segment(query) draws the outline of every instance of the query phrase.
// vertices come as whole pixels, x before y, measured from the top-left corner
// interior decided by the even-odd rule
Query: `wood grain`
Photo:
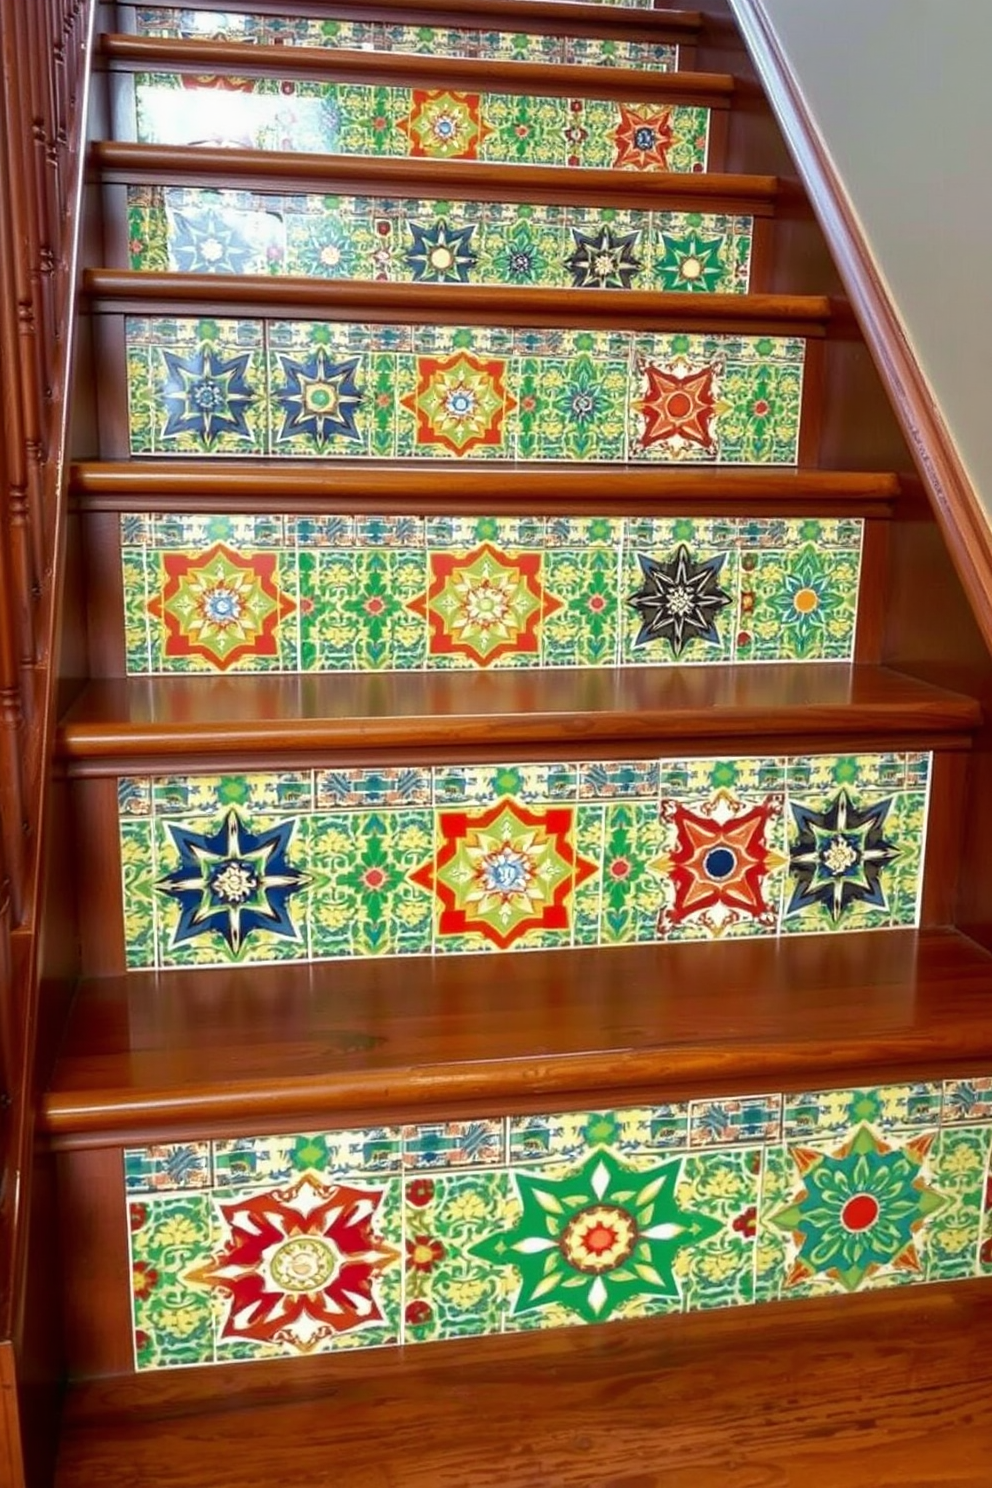
[[[93,1145],[122,1130],[150,1141],[163,1132],[197,1132],[221,1122],[232,1130],[258,1132],[331,1113],[369,1113],[369,1120],[433,1105],[450,1119],[468,1106],[495,1112],[547,1108],[548,1098],[588,1104],[593,1092],[609,1091],[614,1104],[641,1090],[654,1102],[681,1096],[863,1082],[889,1075],[938,1077],[964,1064],[971,1075],[992,1064],[992,956],[955,932],[931,930],[530,953],[513,957],[485,956],[368,960],[262,967],[134,973],[84,982],[43,1108],[44,1127],[54,1138]]]
[[[731,75],[696,72],[641,72],[631,69],[551,63],[506,62],[339,49],[254,45],[228,41],[178,40],[148,36],[104,35],[101,43],[104,56],[111,65],[136,70],[193,72],[197,74],[318,78],[323,81],[353,81],[380,86],[438,87],[466,91],[628,100],[647,98],[653,101],[727,109],[736,87]]]
[[[641,173],[604,169],[578,170],[546,166],[506,165],[454,159],[443,162],[443,177],[436,159],[382,159],[196,146],[165,146],[118,141],[94,144],[89,158],[105,182],[216,186],[219,174],[233,188],[281,192],[357,193],[367,196],[432,196],[442,189],[445,199],[565,203],[631,207],[643,209],[771,214],[780,191],[775,176],[713,173]]]
[[[577,758],[601,742],[623,740],[680,752],[723,743],[795,735],[829,748],[828,740],[885,733],[890,745],[955,733],[943,745],[965,742],[959,735],[980,723],[981,707],[973,699],[883,668],[826,663],[797,666],[784,663],[752,667],[638,668],[573,671],[272,675],[107,679],[91,681],[61,721],[60,754],[78,770],[113,770],[118,762],[179,755],[236,757],[255,750],[300,755],[308,752],[402,750],[411,758],[419,751],[434,750],[441,759],[462,758],[466,748],[549,743]]]
[[[156,1379],[118,1380],[81,1387],[70,1398],[56,1488],[243,1488],[247,1479],[278,1488],[566,1488],[988,1488],[992,1429],[992,1294],[988,1283],[966,1282],[595,1327],[571,1329],[321,1359],[296,1370],[289,1364],[165,1372]]]

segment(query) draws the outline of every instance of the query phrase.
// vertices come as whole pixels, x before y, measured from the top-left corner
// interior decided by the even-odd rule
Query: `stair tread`
[[[620,197],[665,211],[684,204],[687,208],[717,210],[732,200],[735,210],[769,211],[781,192],[776,176],[721,173],[653,173],[646,175],[622,170],[589,169],[580,173],[565,167],[496,164],[455,159],[443,161],[443,183],[435,160],[329,155],[302,155],[285,152],[204,146],[165,146],[135,142],[107,141],[91,146],[91,160],[107,179],[135,184],[168,182],[197,184],[220,173],[232,185],[263,178],[267,189],[285,191],[327,190],[361,191],[362,195],[443,192],[445,199],[477,195],[508,194],[515,200],[568,198],[600,205]]]
[[[500,326],[559,325],[603,319],[612,328],[631,323],[646,327],[674,325],[687,329],[716,325],[728,331],[788,325],[795,334],[821,335],[834,310],[829,296],[803,295],[659,292],[460,285],[454,293],[447,284],[325,280],[288,276],[247,275],[229,279],[216,275],[101,268],[84,272],[84,288],[98,308],[134,308],[140,313],[149,314],[154,304],[209,304],[213,313],[241,313],[248,308],[273,311],[304,310],[330,318],[351,317],[390,323],[429,320],[436,324],[457,324],[477,319],[495,319]]]
[[[575,1488],[746,1488],[761,1482],[836,1488],[986,1488],[992,1435],[992,1355],[986,1342],[992,1321],[992,1293],[971,1281],[618,1323],[389,1350],[345,1351],[313,1361],[170,1371],[137,1379],[94,1381],[69,1392],[56,1488],[85,1488],[112,1481],[120,1488],[242,1488],[249,1442],[252,1478],[275,1488],[295,1488],[302,1482],[366,1488],[395,1483],[411,1488],[527,1488],[543,1483]]]
[[[75,760],[186,751],[199,754],[268,747],[297,753],[311,749],[446,747],[449,754],[471,744],[556,742],[562,750],[619,738],[670,744],[752,734],[820,736],[882,728],[893,737],[905,731],[966,731],[981,722],[981,707],[977,700],[884,668],[833,663],[771,664],[749,667],[726,665],[585,670],[277,675],[97,679],[88,683],[61,721],[61,755]]]
[[[694,71],[652,72],[611,67],[434,57],[406,53],[268,45],[113,34],[101,36],[102,55],[111,63],[133,70],[196,71],[211,75],[234,73],[240,76],[314,77],[326,82],[355,78],[370,84],[437,87],[458,90],[501,91],[539,96],[545,94],[584,98],[641,98],[727,108],[738,84],[731,74]]]
[[[608,1090],[616,1101],[635,1091],[665,1091],[666,1099],[699,1083],[739,1093],[878,1081],[886,1070],[901,1078],[941,1075],[964,1061],[973,1070],[992,1057],[992,956],[955,931],[935,929],[528,953],[514,957],[510,974],[504,957],[488,955],[374,960],[268,966],[138,972],[83,982],[65,1043],[42,1107],[46,1129],[61,1135],[229,1122],[264,1132],[267,1121],[319,1120],[321,1113],[440,1106],[485,1102],[497,1109]]]

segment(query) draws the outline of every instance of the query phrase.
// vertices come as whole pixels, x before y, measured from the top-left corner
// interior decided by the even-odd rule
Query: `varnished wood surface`
[[[703,329],[752,332],[788,327],[793,335],[820,336],[831,315],[831,301],[825,296],[750,295],[568,289],[557,290],[495,286],[461,285],[455,293],[445,284],[347,282],[288,276],[226,276],[93,268],[84,275],[84,286],[94,308],[154,313],[156,306],[209,306],[215,314],[280,313],[293,309],[331,320],[352,319],[388,323],[418,323],[426,319],[438,324],[493,323],[503,326],[558,326],[603,324],[609,328],[624,327]]]
[[[297,1371],[280,1364],[188,1371],[80,1386],[70,1395],[57,1488],[243,1488],[250,1482],[273,1488],[610,1488],[988,1488],[992,1455],[992,1287],[975,1281],[605,1325],[315,1360]]]
[[[168,146],[114,141],[91,146],[90,163],[106,182],[129,184],[215,185],[218,174],[224,177],[226,185],[255,190],[364,194],[382,196],[419,196],[435,194],[442,186],[437,159],[384,159],[198,146]],[[443,192],[446,200],[502,200],[628,206],[640,209],[769,213],[780,193],[775,176],[713,173],[642,173],[606,169],[578,170],[545,166],[506,165],[456,159],[443,162]]]
[[[80,461],[70,471],[71,494],[80,505],[91,511],[146,511],[151,502],[166,501],[170,509],[205,510],[204,503],[264,504],[267,511],[292,512],[294,502],[319,503],[323,513],[355,509],[355,503],[373,502],[381,514],[384,502],[414,505],[418,512],[479,511],[479,504],[502,503],[501,509],[541,513],[555,511],[663,511],[674,503],[691,503],[694,511],[804,514],[817,515],[840,508],[847,513],[886,517],[900,493],[900,480],[892,473],[779,469],[603,468],[565,464],[552,467],[517,463],[508,469],[495,469],[491,463],[459,463],[457,471],[439,472],[436,465],[352,463],[265,461],[170,460]]]
[[[255,749],[289,752],[382,748],[435,749],[460,756],[466,745],[527,745],[546,741],[578,755],[601,741],[651,740],[663,749],[685,751],[707,741],[799,734],[813,741],[885,730],[895,740],[972,729],[981,719],[981,707],[972,699],[884,668],[821,663],[594,670],[291,675],[193,676],[91,680],[60,723],[59,752],[78,765],[166,754],[220,755]]]
[[[970,1075],[992,1065],[992,956],[953,931],[929,930],[500,955],[452,956],[136,973],[84,982],[43,1108],[45,1129],[59,1137],[97,1143],[111,1133],[196,1132],[220,1122],[245,1132],[357,1109],[386,1115],[432,1104],[452,1116],[468,1102],[497,1114],[555,1099],[587,1101],[592,1091],[609,1091],[615,1103],[634,1091],[652,1092],[653,1100],[732,1089],[739,1094],[893,1076],[937,1078],[965,1065]]]
[[[259,45],[225,41],[185,40],[147,36],[104,35],[100,41],[104,56],[112,65],[140,71],[180,71],[215,75],[299,77],[387,86],[434,87],[465,91],[628,100],[645,99],[727,109],[736,87],[732,75],[697,72],[643,72],[632,69],[552,63],[506,62],[339,49]]]

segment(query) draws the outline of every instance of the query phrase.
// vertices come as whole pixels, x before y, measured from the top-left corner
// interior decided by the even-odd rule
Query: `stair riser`
[[[314,195],[277,196],[258,192],[134,185],[127,189],[127,243],[120,253],[121,265],[137,270],[230,274],[284,274],[334,280],[647,290],[745,294],[751,285],[751,257],[756,227],[754,216],[678,211],[641,211],[470,200]]]
[[[117,138],[162,145],[224,145],[307,154],[435,159],[441,168],[448,160],[475,160],[497,164],[686,173],[721,169],[726,112],[696,104],[649,100],[625,101],[622,75],[618,72],[609,87],[618,97],[592,98],[562,94],[530,95],[524,82],[519,93],[474,91],[472,79],[448,85],[390,86],[384,81],[330,83],[297,79],[241,78],[233,90],[195,73],[164,72],[117,75],[114,89]],[[513,68],[506,73],[507,86],[513,87]],[[553,87],[556,69],[551,68],[547,82]]]
[[[92,869],[83,890],[84,969],[93,975],[160,966],[238,966],[379,957],[711,941],[716,938],[843,933],[941,922],[953,879],[944,854],[958,820],[961,766],[951,755],[891,754],[885,756],[592,761],[393,769],[330,769],[141,777],[76,782],[79,829]],[[930,776],[941,813],[933,812],[930,888],[921,899]]]
[[[499,330],[492,327],[408,326],[294,320],[179,318],[101,316],[103,363],[109,371],[101,402],[102,457],[127,455],[531,461],[633,462],[650,464],[791,465],[810,458],[817,436],[813,410],[822,343],[792,336],[585,330]]]
[[[309,1355],[800,1298],[992,1275],[992,1196],[989,1191],[992,1078],[977,1076],[866,1087],[661,1102],[640,1107],[325,1130],[76,1152],[63,1156],[64,1227],[75,1236],[67,1277],[72,1367],[87,1375]],[[349,1287],[342,1287],[341,1256],[354,1256]],[[123,1277],[134,1266],[134,1304]]]
[[[874,660],[872,625],[857,626],[863,528],[861,521],[592,517],[568,518],[287,516],[134,514],[117,519],[91,516],[87,569],[100,600],[91,613],[93,647],[109,674],[380,671],[758,663],[771,661]],[[704,585],[700,603],[691,614],[672,611],[665,598],[682,573],[683,582]],[[884,532],[869,534],[872,550],[884,544]]]
[[[248,14],[234,10],[212,13],[208,10],[147,7],[137,12],[136,34],[180,39],[237,41],[257,45],[283,45],[423,55],[427,57],[568,65],[603,66],[652,72],[673,72],[680,67],[680,49],[677,43],[609,36],[609,12],[604,12],[602,31],[607,34],[599,37],[524,30],[500,30],[495,23],[490,28],[403,24],[380,18],[367,20],[327,20],[312,16]]]

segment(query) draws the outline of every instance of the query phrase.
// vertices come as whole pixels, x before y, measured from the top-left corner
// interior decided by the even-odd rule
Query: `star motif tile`
[[[859,808],[842,788],[825,809],[816,811],[796,801],[791,808],[797,834],[790,843],[790,869],[794,882],[787,915],[817,905],[835,922],[839,921],[852,905],[860,903],[883,909],[887,907],[883,874],[899,855],[898,847],[886,837],[886,824],[892,805],[891,799],[878,800],[870,806]]]
[[[407,117],[399,120],[399,128],[410,140],[410,155],[444,159],[478,159],[480,146],[493,130],[481,117],[481,99],[479,95],[441,90],[416,90],[412,93],[410,113]]]
[[[718,453],[712,422],[718,411],[715,368],[711,366],[681,373],[668,371],[648,361],[643,367],[643,390],[632,406],[639,418],[638,442],[642,450],[668,444],[691,452],[698,450],[711,457]]]
[[[474,450],[503,447],[506,417],[517,405],[506,388],[507,363],[500,359],[484,359],[463,352],[446,358],[418,357],[416,390],[401,398],[401,404],[416,416],[416,442],[418,446],[439,445],[454,455],[462,456]]]
[[[666,172],[669,168],[668,159],[673,140],[671,109],[645,105],[627,105],[619,104],[620,119],[614,130],[615,157],[612,163],[615,168],[630,168],[639,170],[656,169]]]
[[[722,237],[704,238],[696,232],[691,232],[682,237],[662,233],[657,270],[662,288],[667,291],[711,292],[717,289],[724,274],[723,261],[726,241]]]
[[[718,554],[703,560],[694,560],[687,545],[682,543],[667,562],[642,553],[637,554],[643,577],[641,587],[630,596],[629,601],[640,617],[640,628],[634,641],[635,649],[657,641],[665,641],[674,657],[680,657],[689,641],[694,639],[719,645],[720,639],[716,624],[717,617],[731,602],[731,597],[718,583],[726,555]]]
[[[639,280],[643,269],[643,260],[639,253],[641,233],[634,231],[625,233],[615,231],[610,225],[605,225],[596,232],[584,232],[577,228],[572,229],[574,246],[565,263],[571,277],[572,287],[581,288],[629,289]]]
[[[230,435],[246,440],[251,439],[251,431],[245,414],[257,391],[248,380],[250,353],[225,357],[212,350],[202,348],[186,358],[169,351],[162,352],[168,375],[161,393],[167,416],[163,432],[165,438],[188,434],[209,449],[216,448],[223,437]]]
[[[437,924],[439,937],[472,936],[503,950],[522,940],[531,930],[569,932],[571,920],[570,901],[575,889],[595,872],[595,865],[579,856],[574,847],[575,811],[570,807],[550,807],[534,811],[508,798],[483,811],[440,812],[438,819],[439,848],[434,858],[411,874],[411,880],[435,895],[439,905]]]
[[[540,656],[539,626],[543,620],[561,608],[561,602],[545,590],[542,579],[542,555],[538,553],[507,554],[486,543],[467,553],[438,553],[430,555],[431,584],[426,594],[408,603],[408,609],[427,618],[430,626],[429,652],[433,655],[461,655],[483,667],[507,655]]]
[[[180,913],[171,938],[175,946],[203,937],[220,937],[235,958],[253,931],[264,930],[273,936],[299,941],[300,932],[290,913],[289,900],[305,886],[308,876],[296,868],[288,857],[295,825],[292,819],[254,833],[233,807],[214,833],[204,834],[170,822],[169,831],[180,864],[158,882],[159,893],[177,902]]]
[[[512,1267],[520,1279],[512,1304],[512,1315],[556,1305],[588,1322],[608,1320],[630,1298],[650,1296],[677,1298],[680,1292],[673,1265],[680,1251],[718,1233],[719,1223],[705,1214],[683,1211],[675,1197],[681,1164],[672,1160],[647,1170],[632,1169],[607,1150],[593,1151],[582,1165],[559,1176],[514,1172],[513,1177],[521,1210],[515,1224],[474,1244],[472,1253],[498,1266]]]
[[[473,222],[455,228],[445,220],[441,219],[431,223],[419,223],[410,219],[407,225],[411,243],[404,255],[415,282],[448,282],[467,283],[479,259],[471,246],[477,229]]]
[[[266,658],[278,655],[278,626],[297,606],[281,589],[276,580],[278,556],[270,552],[237,553],[219,541],[202,554],[172,553],[163,554],[161,587],[147,605],[149,614],[165,626],[165,656],[172,658],[197,657],[219,671],[225,671],[248,658]]]
[[[776,922],[775,906],[769,901],[767,881],[773,870],[783,865],[784,856],[776,850],[770,829],[781,812],[781,803],[773,798],[742,812],[728,795],[713,803],[707,816],[688,809],[678,802],[663,802],[663,814],[669,818],[675,834],[675,845],[656,865],[656,869],[669,874],[674,895],[673,904],[660,915],[660,931],[695,917],[708,926],[715,936],[744,917],[770,929]]]
[[[365,397],[361,355],[336,359],[322,347],[317,347],[310,355],[301,358],[282,352],[276,352],[279,379],[272,391],[274,411],[281,421],[275,436],[276,446],[290,446],[299,439],[318,450],[331,450],[363,443],[363,435],[358,422]]]

